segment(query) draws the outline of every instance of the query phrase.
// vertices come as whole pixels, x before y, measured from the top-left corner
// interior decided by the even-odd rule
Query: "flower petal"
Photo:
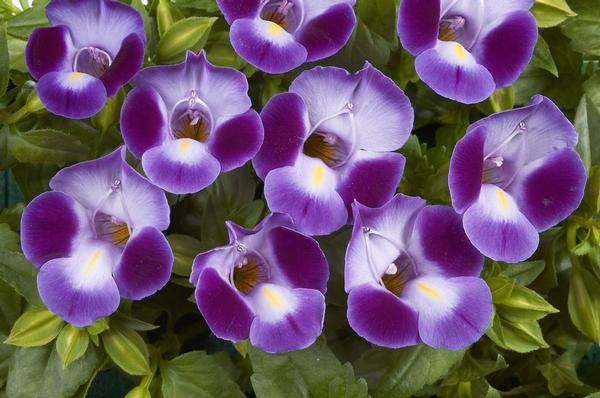
[[[444,206],[427,206],[420,213],[416,219],[412,243],[412,247],[417,250],[422,259],[418,261],[420,273],[429,274],[441,274],[449,277],[462,276],[479,276],[483,266],[483,257],[479,252],[470,242],[463,229],[462,219],[452,208]]]
[[[417,314],[410,306],[390,292],[377,285],[366,284],[352,289],[348,297],[348,320],[352,328],[356,333],[370,342],[384,347],[397,348],[415,345],[419,343],[417,324]]]
[[[100,78],[106,88],[108,97],[115,95],[121,87],[128,83],[131,78],[140,70],[144,60],[144,54],[145,42],[138,34],[132,33],[123,40],[119,51],[110,66]]]
[[[436,47],[429,49],[418,55],[415,64],[416,70],[421,79],[437,93],[447,98],[468,104],[480,102],[489,97],[495,89],[495,84],[492,76],[484,66],[478,64],[471,54],[458,42],[438,41]]]
[[[64,26],[49,27],[37,28],[32,31],[26,46],[25,55],[26,64],[32,77],[37,80],[47,73],[52,72],[59,72],[72,69],[72,61],[75,51],[68,29]]]
[[[538,231],[544,231],[562,221],[578,208],[583,197],[587,178],[585,168],[581,159],[575,150],[570,148],[565,148],[554,152],[527,166],[521,171],[521,175],[515,182],[515,188],[513,188],[519,208]]]
[[[113,313],[117,310],[120,300],[119,292],[111,274],[111,270],[115,259],[118,255],[118,250],[113,245],[96,243],[92,245],[88,242],[79,246],[77,252],[73,257],[52,259],[41,268],[37,278],[39,292],[42,300],[47,307],[66,321],[77,327],[88,326],[98,319]]]
[[[313,343],[321,333],[325,314],[325,299],[321,292],[311,289],[289,289],[269,284],[264,284],[256,288],[251,300],[257,316],[252,323],[250,330],[250,343],[266,352],[279,353],[302,349],[307,347]]]
[[[251,324],[255,316],[252,310],[239,293],[212,268],[206,268],[200,275],[196,289],[195,295],[197,304],[199,309],[213,333],[219,338],[233,341],[237,341],[249,338]]]
[[[230,262],[233,258],[231,250],[233,250],[232,246],[223,246],[225,247],[220,247],[198,254],[195,258],[192,265],[192,271],[190,277],[190,281],[194,286],[198,285],[198,281],[202,271],[206,268],[213,268],[219,273],[224,276],[228,275],[232,266]]]
[[[395,193],[402,176],[405,164],[405,158],[401,154],[395,153],[380,153],[361,151],[357,155],[355,159],[344,167],[338,188],[338,192],[343,199],[349,209],[351,204],[355,200],[366,206],[373,207],[378,207],[382,206],[390,200]]]
[[[40,267],[49,260],[69,256],[76,246],[77,238],[86,233],[85,226],[86,218],[80,206],[70,197],[60,192],[45,192],[37,197],[24,209],[21,221],[21,244],[24,255],[36,266]]]
[[[537,38],[538,30],[534,16],[529,11],[516,11],[506,17],[504,21],[486,34],[473,49],[476,58],[493,76],[497,88],[505,87],[516,81],[531,59]]]
[[[324,294],[327,289],[327,283],[329,275],[329,270],[327,261],[317,241],[290,228],[286,227],[275,227],[270,230],[267,241],[270,245],[273,258],[272,265],[277,268],[277,272],[281,273],[286,283],[295,288],[315,289]]]
[[[130,6],[121,2],[106,0],[53,0],[46,7],[46,14],[52,25],[64,25],[68,27],[74,42],[77,48],[89,46],[98,47],[108,52],[114,60],[121,47],[121,44],[129,34],[136,33],[143,41],[146,37],[142,15]]]
[[[264,142],[258,153],[253,160],[253,165],[259,177],[263,180],[269,171],[281,167],[293,165],[298,156],[302,151],[305,138],[310,128],[308,120],[308,115],[305,104],[301,97],[293,93],[282,93],[271,98],[260,114],[264,127]]]
[[[438,38],[440,15],[440,0],[403,0],[400,6],[397,27],[402,46],[414,55],[418,55],[427,49],[435,47]]]
[[[164,143],[145,152],[142,157],[142,165],[150,181],[168,192],[179,194],[193,193],[198,192],[214,182],[220,171],[220,164],[208,151],[205,144],[187,138],[185,139],[169,140]]]
[[[305,47],[308,53],[307,61],[314,61],[322,59],[335,54],[346,44],[351,35],[356,22],[356,18],[352,6],[346,3],[339,3],[327,9],[324,13],[319,15],[304,25],[295,35],[299,43]]]
[[[141,158],[144,152],[154,147],[162,144],[168,138],[168,113],[164,102],[158,93],[154,88],[147,86],[142,87],[137,87],[128,94],[122,108],[120,122],[121,129],[124,141],[128,148],[137,158]]]
[[[423,277],[414,280],[407,284],[402,296],[418,313],[418,321],[419,335],[424,343],[434,348],[442,348],[456,350],[465,348],[474,343],[483,336],[489,324],[492,314],[492,302],[490,289],[482,279],[474,277],[461,277],[446,279],[435,277]]]
[[[231,44],[238,54],[245,60],[262,71],[269,73],[283,73],[288,72],[307,61],[307,50],[295,40],[293,36],[278,25],[272,22],[259,19],[238,19],[231,24],[230,35]]]
[[[368,63],[366,67],[357,73],[360,82],[352,98],[354,120],[356,125],[358,145],[361,149],[373,151],[394,151],[403,146],[407,140],[413,127],[414,115],[413,109],[408,98],[400,88],[388,77]]]
[[[140,300],[153,294],[165,286],[169,279],[174,259],[171,249],[166,239],[160,231],[151,227],[146,227],[137,232],[127,243],[114,272],[114,278],[122,297],[134,300]]]
[[[42,103],[48,111],[57,115],[74,119],[84,119],[92,116],[102,109],[107,98],[106,89],[100,80],[90,75],[78,72],[49,72],[40,78],[37,85],[37,92]]]
[[[484,148],[486,137],[486,128],[482,126],[471,130],[459,141],[458,141],[452,154],[449,171],[448,182],[453,205],[456,211],[462,214],[469,206],[476,202],[479,197],[482,183],[484,158]]]
[[[263,141],[264,133],[263,126],[259,115],[253,110],[248,110],[247,112],[231,118],[220,124],[214,133],[214,137],[208,142],[209,148],[209,152],[219,161],[222,171],[228,171],[241,166],[256,155],[260,148]]]
[[[246,0],[242,1],[238,0],[217,0],[217,4],[222,13],[229,24],[232,24],[234,20],[245,18],[253,18],[257,16],[261,5],[261,0]]]
[[[525,216],[520,212],[517,205],[511,196],[500,188],[492,185],[484,184],[478,201],[464,213],[463,224],[465,231],[471,242],[481,253],[494,260],[514,263],[523,261],[530,257],[536,250],[539,242],[538,232]]]
[[[295,166],[288,166],[273,170],[268,174],[265,180],[265,195],[269,208],[274,212],[287,213],[291,215],[298,230],[311,235],[321,235],[328,234],[342,227],[347,221],[348,213],[342,199],[336,191],[336,175],[321,160],[301,156]]]

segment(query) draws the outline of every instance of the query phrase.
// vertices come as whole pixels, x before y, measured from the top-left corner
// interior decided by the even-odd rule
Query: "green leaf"
[[[157,24],[158,28],[159,36],[163,37],[166,32],[172,27],[174,23],[184,18],[184,16],[179,9],[172,4],[170,0],[159,0],[156,11]]]
[[[167,236],[167,239],[172,249],[174,257],[173,272],[174,274],[184,276],[190,276],[193,261],[196,256],[207,248],[200,241],[190,236],[179,234],[172,234]]]
[[[136,332],[130,329],[124,327],[118,322],[111,322],[110,328],[101,334],[102,341],[106,352],[113,361],[125,372],[132,375],[146,375],[150,373],[149,356],[148,349],[142,337]]]
[[[138,386],[133,389],[129,391],[127,395],[123,398],[151,398],[151,396],[150,392],[147,387]]]
[[[355,363],[357,373],[365,377],[371,387],[376,389],[372,395],[375,398],[393,397],[397,398],[410,397],[427,386],[435,383],[443,378],[456,366],[460,363],[465,353],[464,350],[454,351],[430,348],[424,344],[395,350],[391,350],[380,348],[375,348],[368,352]]]
[[[25,163],[55,165],[63,165],[88,159],[89,153],[89,148],[80,142],[77,138],[57,130],[45,129],[12,134],[8,137],[11,154],[18,160]]]
[[[15,323],[5,343],[17,346],[27,347],[31,347],[44,345],[55,339],[65,324],[62,319],[57,315],[44,308],[32,308],[19,317]]]
[[[591,158],[592,154],[590,139],[590,132],[600,127],[600,114],[585,94],[581,99],[576,112],[574,124],[578,132],[579,138],[576,148],[584,163],[586,170],[590,170],[592,162]]]
[[[0,97],[5,94],[8,86],[9,80],[9,74],[10,62],[9,55],[7,38],[6,33],[6,21],[0,21]]]
[[[392,44],[371,29],[362,21],[358,19],[355,29],[347,43],[338,54],[328,59],[327,63],[340,66],[350,70],[358,70],[364,66],[366,60],[375,66],[380,68],[386,65],[390,59],[391,51],[398,45]]]
[[[600,55],[600,29],[598,29],[600,22],[600,2],[597,0],[569,0],[569,4],[573,9],[577,16],[569,19],[562,25],[562,31],[571,41],[570,45],[572,49],[581,53],[596,56]]]
[[[558,25],[570,17],[577,15],[569,6],[565,0],[536,0],[532,11],[540,28],[546,28]]]
[[[463,358],[459,366],[444,380],[444,384],[454,384],[462,382],[468,382],[475,381],[490,374],[499,370],[504,369],[508,366],[503,356],[497,353],[495,360],[487,359],[481,359],[473,357],[472,353],[468,351]]]
[[[58,354],[52,345],[40,347],[19,348],[15,351],[14,358],[9,371],[6,391],[8,396],[12,398],[72,398],[79,388],[89,379],[100,364],[100,359],[95,349],[88,349],[84,356],[73,362],[68,371],[64,371]]]
[[[89,336],[87,330],[84,328],[78,328],[68,324],[61,330],[56,341],[56,349],[62,362],[64,368],[70,365],[70,364],[84,355],[89,345]]]
[[[176,22],[172,25],[160,40],[157,47],[156,56],[158,63],[173,63],[181,61],[184,57],[187,50],[191,50],[197,52],[203,48],[209,36],[211,29],[217,18],[213,17],[189,17]]]
[[[257,398],[282,397],[308,397],[331,398],[343,397],[352,398],[367,397],[367,386],[364,380],[356,378],[350,364],[342,365],[323,341],[319,341],[306,349],[292,352],[285,354],[268,354],[254,347],[249,347],[248,353],[254,373],[250,378]]]
[[[596,133],[600,127],[600,75],[597,74],[584,82],[583,87],[585,94],[585,109],[579,108],[576,117],[576,125],[581,138],[585,142],[579,143],[577,148],[584,156],[584,162],[589,161],[590,165],[600,165],[600,134]],[[588,158],[586,152],[589,148],[589,156]]]
[[[563,396],[566,392],[570,392],[578,394],[588,394],[596,390],[589,386],[585,386],[583,382],[577,377],[576,365],[572,360],[570,354],[566,352],[552,361],[546,364],[538,366],[538,368],[543,376],[548,382],[548,388],[551,394],[555,396]]]
[[[591,272],[579,264],[574,264],[571,271],[571,275],[568,298],[568,306],[569,314],[573,323],[583,334],[597,342],[600,342],[600,283],[595,273]]]
[[[119,322],[120,325],[126,328],[137,331],[148,331],[157,329],[159,326],[148,323],[143,321],[124,314],[117,311],[112,317]]]
[[[218,361],[216,355],[208,355],[202,351],[192,351],[179,356],[173,359],[160,362],[160,371],[162,383],[162,393],[164,397],[189,397],[208,398],[215,397],[230,398],[245,397],[240,388],[231,376],[227,367],[223,367],[223,360],[230,361],[226,353],[216,354],[222,357]]]
[[[541,35],[538,35],[538,38],[530,64],[532,66],[545,70],[549,72],[556,77],[559,77],[558,70],[547,43]]]
[[[48,20],[45,14],[45,7],[41,4],[38,6],[30,8],[20,13],[8,20],[7,29],[8,34],[24,40],[28,39],[32,30],[38,27],[48,26]]]
[[[204,11],[211,13],[218,12],[219,10],[216,0],[175,0],[175,4],[181,7],[187,7],[196,9]]]
[[[523,321],[538,320],[549,314],[558,312],[559,311],[547,302],[547,301],[534,291],[523,286],[516,284],[513,288],[510,296],[502,299],[498,299],[494,298],[494,303],[496,307],[496,311],[500,313],[503,318],[517,323]]]
[[[513,280],[519,284],[526,286],[530,284],[544,271],[546,264],[544,260],[535,260],[533,261],[528,261],[516,264],[504,264],[502,273],[501,274]]]
[[[518,323],[514,323],[503,319],[496,313],[493,318],[492,324],[486,332],[486,335],[502,348],[522,353],[530,352],[542,348],[547,348],[548,344],[544,340],[542,332],[537,321],[523,321]]]
[[[396,16],[397,14],[395,0],[369,0],[367,1],[359,1],[356,6],[356,13],[359,19],[374,32],[389,42],[394,42],[397,40],[396,25]]]

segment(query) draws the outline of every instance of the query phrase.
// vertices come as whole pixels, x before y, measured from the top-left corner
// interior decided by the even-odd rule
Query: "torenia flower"
[[[174,258],[168,243],[162,233],[169,225],[169,207],[164,193],[140,175],[125,162],[125,149],[121,148],[110,154],[96,160],[83,162],[61,170],[50,181],[51,190],[36,197],[24,210],[21,223],[22,248],[25,255],[36,267],[41,267],[38,276],[38,287],[42,300],[50,310],[75,326],[85,326],[116,311],[121,297],[136,300],[149,296],[164,286],[169,279]]]
[[[402,46],[416,57],[415,68],[421,79],[440,95],[464,103],[476,103],[484,100],[492,94],[494,90],[510,85],[515,81],[531,59],[537,38],[537,28],[535,19],[529,11],[535,0],[403,0],[399,10],[398,30]]]
[[[528,106],[495,114],[476,122],[468,128],[466,135],[458,142],[452,155],[449,174],[449,186],[454,208],[460,213],[464,213],[463,223],[466,233],[473,244],[485,255],[495,260],[509,262],[520,262],[531,256],[539,244],[539,233],[555,225],[570,215],[578,206],[582,200],[586,179],[586,173],[581,159],[574,149],[578,139],[576,130],[558,108],[546,97],[534,96]]]
[[[323,253],[315,240],[294,230],[289,216],[275,213],[268,216],[255,228],[248,231],[228,221],[230,244],[198,255],[194,262],[190,280],[196,287],[196,299],[198,307],[216,337],[233,341],[249,339],[252,344],[268,352],[283,352],[305,348],[314,342],[322,330],[325,308],[324,295],[328,278],[328,265]]]
[[[27,44],[26,51],[26,63],[33,78],[38,80],[37,91],[41,101],[48,111],[61,116],[78,119],[90,117],[101,110],[107,98],[116,94],[121,87],[129,81],[142,65],[144,56],[145,34],[143,20],[140,14],[131,7],[118,1],[104,0],[51,0],[46,9],[46,14],[52,26],[34,29]]]
[[[415,345],[422,342],[435,348],[460,349],[474,343],[484,334],[492,315],[491,293],[485,282],[479,277],[483,264],[483,257],[470,243],[462,228],[460,216],[449,207],[441,206],[427,206],[422,198],[398,195],[381,208],[370,208],[357,203],[353,204],[355,221],[352,236],[346,253],[345,288],[348,293],[348,318],[350,325],[360,336],[377,345],[393,348]]]
[[[265,131],[265,142],[253,162],[258,175],[265,180],[265,196],[271,210],[290,214],[299,230],[312,235],[324,235],[336,230],[348,222],[350,205],[356,199],[369,206],[381,206],[392,197],[401,178],[405,160],[401,154],[390,152],[400,148],[407,140],[413,125],[413,111],[408,99],[393,81],[367,63],[365,68],[354,74],[335,67],[318,67],[303,73],[292,83],[289,92],[278,95],[271,99],[261,113]]]
[[[349,39],[356,22],[353,6],[356,0],[217,0],[218,5],[231,27],[230,36],[232,45],[240,56],[259,69],[269,73],[282,73],[290,71],[308,61],[316,61],[332,55],[339,51]]]
[[[251,107],[246,78],[242,73],[231,68],[217,67],[207,62],[204,51],[196,55],[189,51],[184,62],[176,65],[150,67],[139,72],[132,81],[136,87],[126,98],[121,115],[121,128],[125,144],[134,155],[142,160],[143,168],[150,181],[167,191],[178,194],[195,193],[209,185],[215,180],[221,171],[228,171],[241,166],[256,154],[263,140],[263,128],[259,115]]]

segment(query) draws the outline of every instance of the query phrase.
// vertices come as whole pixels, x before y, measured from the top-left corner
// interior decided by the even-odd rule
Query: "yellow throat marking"
[[[453,51],[457,58],[461,60],[465,60],[467,57],[467,50],[459,43],[455,43],[453,47]]]
[[[504,191],[498,188],[497,193],[497,198],[500,206],[502,210],[508,210],[510,206],[510,203],[508,197]]]
[[[316,165],[314,169],[313,168],[312,179],[314,184],[317,185],[321,185],[323,182],[325,175],[325,169],[322,165],[318,164],[320,165]]]
[[[274,37],[278,37],[284,33],[284,29],[279,25],[273,22],[268,21],[267,29],[267,33]]]
[[[84,76],[86,74],[79,72],[72,72],[68,74],[68,80],[72,82],[80,81]]]
[[[418,282],[416,285],[417,288],[423,292],[437,299],[441,299],[443,297],[442,296],[438,289],[435,288],[423,282]]]
[[[263,296],[271,306],[277,309],[281,309],[284,307],[285,303],[285,299],[277,292],[270,288],[265,286],[261,289],[261,293]]]
[[[84,274],[88,274],[93,271],[96,267],[98,263],[101,256],[101,252],[100,250],[96,250],[93,254],[91,258],[84,269]]]
[[[179,149],[181,153],[185,154],[189,152],[192,146],[192,141],[193,140],[185,138],[187,139],[180,139],[179,145]]]

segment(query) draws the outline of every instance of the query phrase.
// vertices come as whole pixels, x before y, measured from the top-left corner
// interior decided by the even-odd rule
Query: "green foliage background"
[[[169,196],[173,221],[167,235],[177,258],[170,284],[156,295],[138,303],[123,301],[118,313],[81,330],[66,324],[42,306],[36,287],[36,269],[24,258],[19,245],[19,220],[24,204],[48,188],[48,181],[59,168],[106,153],[122,143],[118,127],[118,115],[127,87],[107,103],[104,111],[87,121],[61,119],[44,111],[34,95],[35,85],[24,66],[24,48],[31,29],[48,24],[44,14],[45,0],[36,0],[31,8],[22,0],[24,12],[5,0],[0,2],[0,168],[5,171],[2,183],[4,206],[0,213],[0,337],[6,342],[0,345],[0,397],[28,398],[37,397],[62,398],[93,396],[119,397],[119,389],[131,390],[126,397],[295,397],[337,398],[429,396],[471,398],[579,396],[600,397],[600,307],[600,0],[537,0],[533,10],[541,31],[531,64],[513,86],[498,91],[485,102],[470,107],[442,99],[418,80],[411,56],[399,46],[395,28],[398,0],[357,0],[358,24],[348,44],[336,55],[318,64],[340,66],[355,72],[367,60],[386,73],[410,96],[416,115],[414,134],[401,152],[407,157],[407,167],[398,192],[425,197],[430,203],[450,204],[447,183],[449,156],[470,123],[492,113],[526,104],[532,95],[540,93],[550,97],[576,125],[580,138],[578,148],[590,176],[583,204],[567,221],[543,234],[539,251],[527,262],[511,265],[486,261],[484,276],[493,293],[495,316],[485,336],[466,351],[434,350],[423,345],[394,351],[373,346],[358,337],[347,325],[343,281],[343,256],[350,233],[347,228],[320,240],[331,264],[325,332],[311,348],[283,355],[268,355],[242,342],[235,345],[215,339],[197,312],[188,278],[193,257],[199,252],[227,242],[223,221],[230,219],[245,226],[252,226],[267,213],[260,182],[249,165],[221,176],[215,184],[197,195]],[[246,64],[233,52],[228,39],[228,28],[213,0],[153,0],[146,6],[139,0],[126,1],[143,14],[148,38],[146,65],[181,62],[185,51],[205,49],[211,62],[240,69],[249,78],[253,103],[259,111],[272,95],[286,90],[293,78],[312,64],[285,75],[267,75]],[[8,187],[10,183],[17,185],[21,200]]]

